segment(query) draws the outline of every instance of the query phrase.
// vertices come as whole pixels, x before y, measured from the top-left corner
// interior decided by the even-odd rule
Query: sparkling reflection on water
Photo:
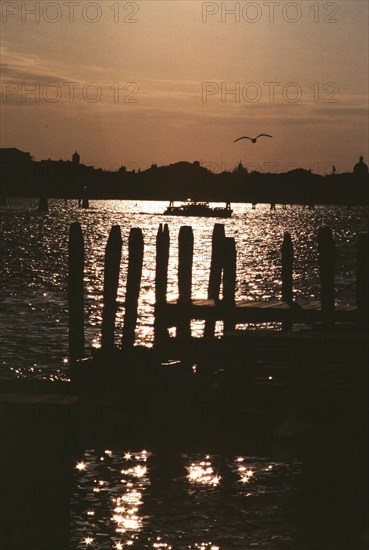
[[[72,549],[97,548],[102,550],[135,548],[141,550],[148,548],[221,550],[262,548],[271,550],[279,548],[293,549],[295,538],[294,530],[296,505],[301,475],[301,465],[299,461],[278,461],[253,457],[209,455],[154,456],[146,450],[136,452],[104,450],[100,452],[86,451],[83,461],[83,468],[76,468],[72,510],[73,515],[71,545]]]
[[[331,225],[337,242],[337,259],[336,294],[337,302],[354,303],[355,257],[354,243],[358,234],[367,230],[368,212],[366,208],[317,207],[313,210],[296,207],[271,211],[268,205],[258,205],[254,211],[249,204],[235,204],[232,219],[216,220],[209,218],[172,218],[161,215],[167,204],[163,202],[107,201],[91,201],[91,210],[79,210],[75,201],[70,201],[66,207],[61,200],[51,200],[49,213],[37,213],[37,201],[12,199],[1,211],[1,227],[3,242],[1,269],[2,285],[2,359],[1,376],[36,377],[54,380],[67,378],[63,361],[67,354],[67,327],[66,276],[68,227],[71,222],[80,221],[84,231],[86,246],[85,284],[86,288],[86,347],[99,346],[102,308],[102,290],[104,251],[111,225],[118,224],[122,227],[123,251],[116,337],[119,344],[124,311],[125,277],[127,266],[127,244],[130,227],[143,228],[145,244],[144,265],[137,332],[137,342],[148,346],[152,345],[155,255],[155,240],[159,223],[170,223],[171,249],[169,272],[169,299],[177,297],[177,242],[179,227],[188,224],[194,228],[195,248],[193,279],[193,296],[198,298],[206,297],[210,261],[212,228],[217,220],[225,223],[227,235],[236,237],[238,258],[237,298],[250,300],[279,298],[281,294],[280,247],[284,231],[291,232],[295,247],[295,297],[301,301],[319,299],[319,286],[316,235],[320,225]],[[201,335],[202,323],[193,323],[193,330],[196,335]]]

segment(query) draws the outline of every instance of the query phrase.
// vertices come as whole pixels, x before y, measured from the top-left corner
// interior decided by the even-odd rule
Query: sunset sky
[[[1,42],[2,88],[1,146],[29,151],[37,159],[69,159],[76,149],[81,154],[81,162],[115,170],[122,164],[146,168],[155,162],[160,165],[183,160],[198,161],[215,171],[232,168],[240,161],[267,171],[270,165],[278,172],[293,164],[325,174],[333,163],[339,172],[350,171],[361,153],[368,161],[368,1],[236,2],[166,1],[34,2],[2,2]],[[255,145],[245,141],[233,144],[233,140],[242,135],[254,136],[260,133],[270,133],[274,138],[261,140]],[[236,14],[225,13],[226,9],[236,9]],[[33,87],[37,94],[25,94]],[[237,94],[224,94],[226,89]]]

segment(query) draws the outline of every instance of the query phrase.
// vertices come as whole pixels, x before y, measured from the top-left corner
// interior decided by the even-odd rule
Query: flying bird
[[[235,140],[233,143],[235,143],[240,140],[244,139],[248,139],[249,140],[253,143],[256,143],[257,139],[263,136],[271,138],[274,137],[268,134],[259,134],[257,137],[253,138],[246,136],[241,137]]]

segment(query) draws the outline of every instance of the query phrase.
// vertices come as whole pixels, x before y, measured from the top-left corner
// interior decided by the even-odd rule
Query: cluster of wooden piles
[[[136,387],[153,389],[153,393],[160,396],[178,383],[175,392],[186,392],[186,380],[190,382],[187,390],[193,393],[193,387],[201,388],[202,395],[206,395],[205,388],[212,395],[219,386],[236,392],[257,394],[256,386],[261,384],[266,395],[277,386],[280,395],[288,388],[304,385],[310,379],[322,386],[342,386],[362,378],[368,346],[368,234],[362,235],[358,239],[356,305],[335,305],[335,245],[331,230],[327,227],[320,228],[318,240],[321,298],[319,303],[298,304],[293,299],[294,252],[291,236],[286,232],[281,249],[282,300],[260,302],[236,301],[237,257],[235,240],[225,236],[224,225],[216,224],[213,231],[208,300],[192,300],[192,274],[194,247],[193,229],[187,226],[180,228],[178,247],[178,300],[167,302],[167,295],[170,240],[168,225],[160,225],[157,238],[155,285],[154,348],[150,349],[134,346],[143,263],[144,243],[142,231],[137,228],[131,229],[128,246],[128,267],[124,322],[121,348],[115,345],[117,297],[122,249],[122,241],[119,225],[112,228],[106,248],[105,262],[101,348],[92,359],[85,360],[83,283],[84,271],[84,246],[80,224],[73,224],[70,229],[69,282],[70,350],[73,378],[79,382],[79,390],[94,388],[100,394],[104,387],[108,394]],[[278,323],[282,330],[267,330],[263,324],[260,330],[237,330],[237,325],[258,324]],[[204,324],[203,338],[194,338],[191,334],[191,320],[202,320]],[[215,335],[216,321],[223,321],[223,333],[221,337]],[[293,330],[297,325],[311,326],[310,330]],[[175,336],[170,337],[168,330],[175,326]]]

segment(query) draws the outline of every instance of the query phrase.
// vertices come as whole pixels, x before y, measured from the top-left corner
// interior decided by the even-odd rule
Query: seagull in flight
[[[257,137],[253,138],[246,136],[241,137],[237,139],[232,143],[235,143],[239,141],[239,140],[246,139],[250,140],[252,143],[256,143],[257,139],[263,136],[271,138],[274,137],[268,134],[259,134]]]

